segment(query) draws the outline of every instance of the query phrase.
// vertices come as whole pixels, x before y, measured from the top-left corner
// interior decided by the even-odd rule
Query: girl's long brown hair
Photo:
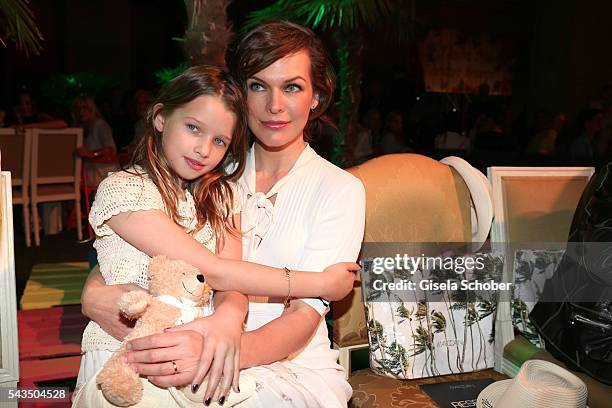
[[[229,111],[233,112],[236,120],[232,138],[225,157],[216,168],[199,178],[187,183],[187,188],[194,197],[198,223],[195,228],[188,232],[193,235],[204,227],[205,223],[209,222],[218,243],[223,243],[224,231],[228,230],[232,233],[236,233],[236,227],[233,223],[232,212],[234,200],[239,199],[235,197],[229,182],[237,180],[244,168],[246,155],[247,130],[245,98],[241,87],[237,85],[225,70],[211,66],[196,66],[190,68],[166,84],[161,90],[158,96],[147,112],[147,128],[145,136],[138,143],[133,155],[131,165],[140,166],[156,186],[162,197],[166,210],[173,221],[179,224],[180,218],[177,205],[185,183],[172,169],[164,153],[162,146],[162,132],[157,131],[154,125],[154,120],[157,115],[169,116],[176,109],[198,97],[206,95],[219,97]]]

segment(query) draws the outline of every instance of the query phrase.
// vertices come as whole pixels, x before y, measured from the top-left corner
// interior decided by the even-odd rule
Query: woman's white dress
[[[243,259],[275,267],[287,267],[294,270],[321,271],[333,263],[357,260],[363,236],[365,217],[365,189],[358,179],[320,157],[310,146],[306,146],[291,171],[266,193],[255,192],[255,158],[253,148],[249,151],[245,171],[238,184],[242,195]],[[338,352],[331,348],[324,316],[327,306],[319,299],[302,299],[322,315],[317,331],[304,348],[287,359],[268,365],[250,368],[245,371],[257,379],[257,390],[256,395],[238,406],[243,407],[345,407],[352,394],[352,389],[346,380],[343,368],[337,364]],[[284,305],[277,303],[267,303],[267,298],[251,297],[247,322],[247,330],[254,330],[280,316]],[[273,203],[269,200],[276,195]]]

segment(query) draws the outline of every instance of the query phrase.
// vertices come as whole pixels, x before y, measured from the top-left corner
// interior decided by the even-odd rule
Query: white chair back
[[[39,218],[37,204],[41,202],[49,202],[70,200],[75,202],[76,223],[78,238],[82,240],[80,198],[80,183],[82,160],[75,152],[83,143],[83,130],[79,128],[67,128],[58,130],[32,129],[31,199],[36,245],[40,243],[38,223]]]
[[[491,182],[494,208],[494,219],[491,235],[491,245],[505,254],[503,280],[514,284],[514,262],[516,250],[523,249],[529,243],[543,245],[547,247],[536,249],[564,250],[573,216],[580,197],[594,171],[594,167],[488,167],[488,177]],[[497,312],[495,336],[495,370],[514,376],[519,368],[510,365],[510,361],[504,358],[504,347],[514,339],[510,294],[505,290],[500,296]]]
[[[17,186],[27,185],[29,181],[30,164],[31,156],[31,135],[29,131],[23,132],[19,132],[15,129],[0,129],[0,150],[2,153],[2,168],[6,171],[11,171],[12,185]]]
[[[23,205],[23,218],[26,246],[31,246],[30,231],[30,210],[29,205],[30,201],[29,188],[31,161],[31,131],[28,130],[24,132],[13,129],[0,129],[0,152],[2,155],[2,168],[6,171],[11,171],[12,187],[12,199],[13,205]]]

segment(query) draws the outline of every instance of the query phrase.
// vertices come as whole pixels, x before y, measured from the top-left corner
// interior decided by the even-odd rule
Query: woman
[[[76,153],[86,159],[85,166],[86,184],[90,186],[98,186],[101,181],[111,172],[118,170],[119,166],[116,154],[116,148],[111,127],[102,117],[94,100],[88,96],[77,96],[73,103],[73,120],[75,125],[84,129],[84,145]]]
[[[248,122],[255,141],[248,153],[245,171],[239,183],[243,191],[243,259],[273,266],[286,266],[290,268],[320,270],[332,261],[356,260],[363,235],[365,209],[365,194],[362,184],[357,179],[321,158],[309,147],[308,142],[321,124],[323,114],[330,103],[335,84],[333,71],[319,39],[308,29],[288,22],[271,22],[255,28],[240,41],[231,59],[234,74],[247,91]],[[258,385],[256,394],[239,406],[246,407],[272,407],[280,405],[302,407],[344,407],[351,394],[350,385],[346,382],[342,368],[336,362],[338,352],[331,350],[323,317],[328,305],[317,299],[295,299],[284,309],[281,299],[251,298],[245,332],[240,341],[240,367],[256,378]],[[175,331],[132,341],[133,353],[128,357],[141,375],[149,376],[149,380],[160,386],[178,385],[168,363],[175,360],[179,366],[185,349],[202,349],[193,343],[204,343],[202,355],[188,358],[216,359],[225,346],[223,338],[217,332],[225,329],[205,327],[207,319],[200,319],[181,328],[198,332],[203,336],[187,336],[184,331]],[[124,336],[128,329],[121,325],[109,300],[121,293],[123,288],[100,287],[100,281],[92,280],[84,294],[83,311],[117,337]],[[221,403],[228,385],[224,384],[217,394]],[[211,380],[220,374],[212,368]],[[210,342],[221,344],[212,351]],[[211,341],[207,336],[217,336]]]

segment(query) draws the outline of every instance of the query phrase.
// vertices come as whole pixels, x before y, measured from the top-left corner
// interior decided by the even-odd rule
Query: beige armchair
[[[470,242],[473,236],[470,191],[460,174],[451,167],[424,156],[413,154],[396,154],[377,158],[348,170],[363,182],[366,192],[366,221],[364,242]],[[416,407],[435,407],[432,402],[417,389],[419,384],[439,381],[439,378],[401,381],[379,376],[368,369],[350,373],[349,381],[353,387],[354,391],[350,407],[404,407],[409,402]],[[361,288],[359,283],[351,296],[341,302],[333,303],[334,328],[333,333],[334,347],[339,349],[341,363],[350,370],[350,352],[354,349],[368,347],[367,333]],[[500,374],[489,371],[446,376],[446,380],[486,377],[503,378]]]

